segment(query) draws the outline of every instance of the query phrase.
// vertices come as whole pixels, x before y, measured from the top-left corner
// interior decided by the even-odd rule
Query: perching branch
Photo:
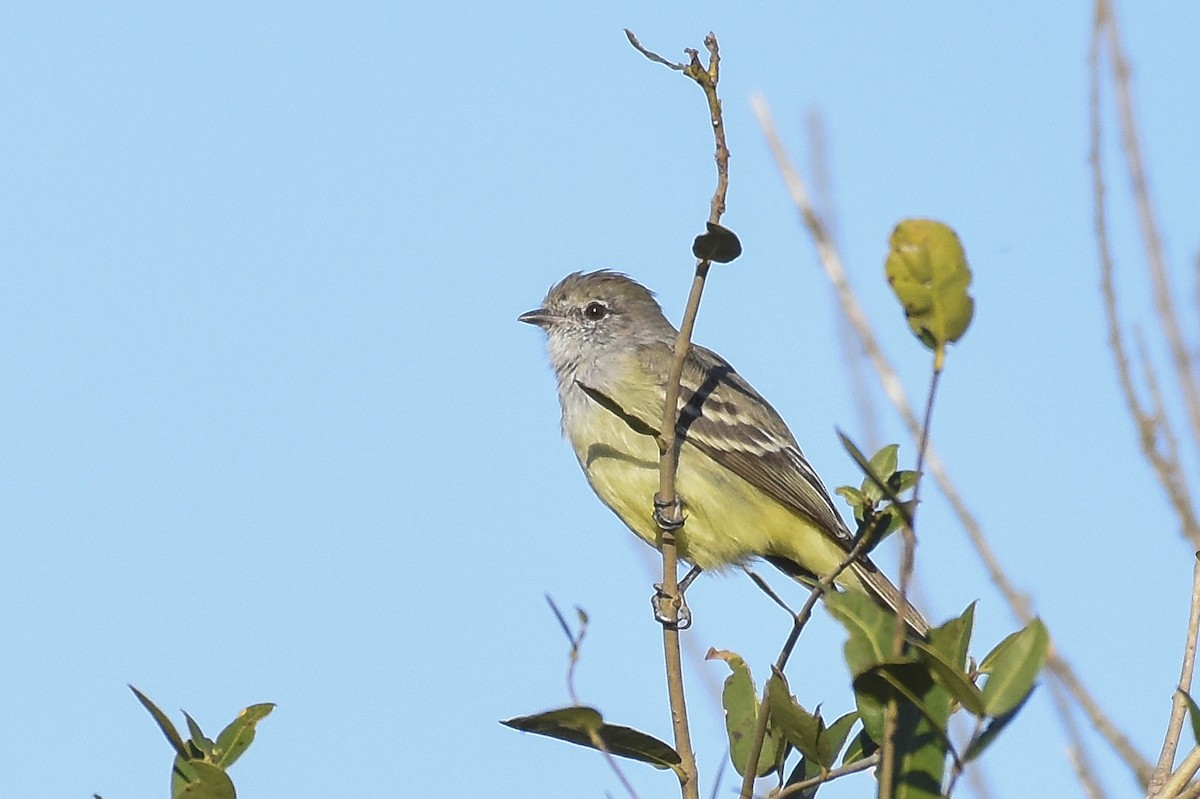
[[[676,534],[683,525],[682,507],[675,490],[675,480],[679,453],[676,427],[679,410],[679,394],[683,365],[691,345],[691,338],[706,278],[711,262],[706,259],[697,259],[693,282],[675,346],[675,357],[668,377],[659,438],[660,458],[660,489],[654,500],[655,516],[660,522],[663,563],[662,593],[665,597],[663,635],[668,687],[676,747],[683,761],[681,765],[686,775],[682,787],[685,799],[698,799],[698,775],[687,720],[679,639],[679,612],[682,602],[678,584]],[[671,62],[643,47],[631,31],[625,30],[631,45],[649,59],[685,74],[700,86],[706,98],[715,139],[717,183],[710,205],[709,224],[718,224],[724,211],[728,180],[729,151],[726,146],[721,106],[717,93],[720,57],[716,36],[710,32],[704,42],[709,55],[707,68],[701,64],[697,50],[688,49],[689,62],[685,65]]]

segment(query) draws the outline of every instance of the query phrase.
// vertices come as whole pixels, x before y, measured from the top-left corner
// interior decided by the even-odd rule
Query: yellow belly
[[[831,572],[839,565],[846,552],[826,536],[809,520],[789,509],[685,442],[681,450],[675,488],[683,503],[685,522],[677,541],[680,557],[706,570],[717,570],[769,555],[786,557],[817,575]],[[633,532],[657,549],[660,545],[660,532],[653,518],[653,499],[659,488],[658,449],[651,437],[637,434],[625,426],[604,424],[606,434],[593,438],[596,442],[575,451],[595,493]],[[838,583],[857,588],[859,581],[848,571]]]

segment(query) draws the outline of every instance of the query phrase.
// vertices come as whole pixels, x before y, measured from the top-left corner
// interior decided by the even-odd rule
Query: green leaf
[[[796,766],[786,780],[783,787],[787,787],[822,775],[825,771],[820,764],[814,762],[807,757],[802,756]],[[821,783],[819,783],[810,787],[788,795],[801,799],[813,799]]]
[[[177,755],[185,759],[189,757],[190,753],[178,731],[169,719],[152,701],[133,686],[129,684],[129,687],[139,701],[149,712],[175,751]]]
[[[935,683],[928,667],[922,662],[910,660],[895,660],[879,664],[854,679],[856,697],[867,698],[883,707],[892,693],[898,694],[894,770],[895,799],[938,799],[945,766],[945,756],[948,746],[946,734],[949,700],[945,690]]]
[[[879,748],[875,742],[867,733],[866,729],[861,729],[851,741],[842,758],[841,765],[845,766],[850,765],[874,754]]]
[[[824,762],[819,744],[823,726],[818,714],[810,713],[800,705],[790,693],[785,678],[777,672],[767,682],[767,694],[771,718],[777,729],[793,746],[809,759],[817,763]]]
[[[750,671],[744,660],[734,652],[710,649],[705,659],[719,659],[726,662],[732,672],[724,681],[722,701],[725,712],[731,761],[739,775],[744,775],[757,726],[759,701]],[[759,754],[756,776],[763,776],[775,769],[782,757],[783,739],[777,734],[774,724],[769,724],[762,748]]]
[[[838,718],[834,723],[825,728],[818,740],[818,744],[824,766],[828,769],[832,768],[838,757],[853,726],[859,719],[858,711],[851,711]]]
[[[898,224],[891,235],[885,271],[889,283],[902,305],[911,329],[929,349],[942,353],[946,344],[958,340],[966,331],[973,316],[974,302],[967,292],[972,278],[962,245],[954,231],[943,223],[926,219],[905,219]]]
[[[888,444],[883,447],[871,457],[870,464],[875,474],[886,482],[891,475],[898,469],[898,444]]]
[[[893,631],[893,619],[864,594],[853,592],[840,592],[826,596],[826,605],[831,615],[845,626],[849,634],[844,649],[846,661],[853,677],[863,674],[886,659],[890,650]],[[875,742],[882,740],[883,724],[883,707],[877,698],[869,693],[856,691],[855,696],[857,707],[865,729]]]
[[[1007,637],[984,658],[979,670],[989,675],[982,692],[987,715],[1002,716],[1019,705],[1030,692],[1045,662],[1048,653],[1049,639],[1048,631],[1040,619],[1035,618],[1024,629]]]
[[[842,486],[835,489],[835,493],[842,497],[853,512],[855,519],[861,521],[864,517],[864,515],[868,502],[864,494],[859,489],[849,486]]]
[[[718,224],[707,222],[706,227],[706,232],[696,237],[694,241],[692,251],[695,257],[702,260],[707,260],[718,263],[727,263],[742,255],[742,246],[737,236],[730,230]]]
[[[920,651],[922,660],[929,668],[935,678],[964,709],[976,716],[986,716],[986,710],[981,690],[972,682],[967,675],[944,660],[940,654],[923,642],[914,641],[913,645]]]
[[[672,768],[681,762],[680,756],[672,747],[658,739],[628,727],[604,723],[600,713],[593,708],[584,706],[572,706],[532,715],[514,718],[500,722],[511,728],[555,738],[591,748],[597,748],[593,738],[594,733],[611,754],[648,763],[658,768]]]
[[[837,433],[843,446],[851,457],[863,472],[866,478],[863,484],[863,493],[869,498],[873,497],[886,498],[892,503],[903,508],[907,511],[911,503],[904,503],[897,494],[887,483],[888,475],[879,474],[849,437],[838,428]]]
[[[1184,691],[1183,695],[1186,702],[1189,718],[1195,742],[1200,746],[1200,709],[1188,692]]]
[[[189,731],[190,737],[187,743],[193,759],[211,760],[211,754],[215,743],[206,737],[198,724],[185,710],[184,714]]]
[[[275,707],[275,703],[259,703],[243,709],[234,720],[222,730],[214,746],[212,761],[217,765],[226,769],[237,760],[254,740],[257,723],[270,714]]]
[[[908,491],[915,487],[920,477],[920,473],[913,470],[900,470],[894,472],[887,480],[888,487],[892,489],[895,494],[899,495]]]
[[[951,620],[931,631],[928,641],[912,641],[913,646],[919,651],[922,660],[929,666],[934,677],[966,710],[979,717],[986,714],[982,693],[965,672],[966,654],[973,626],[975,603],[971,603],[961,616]]]
[[[963,761],[970,761],[978,758],[1000,733],[1017,715],[1032,694],[1031,692],[1026,694],[1019,704],[1007,713],[992,719],[981,733],[972,739],[962,757]]]
[[[172,782],[172,799],[236,799],[236,792],[232,782],[223,769],[200,760],[194,760],[184,763],[177,759]]]
[[[923,662],[902,659],[880,663],[855,678],[854,685],[856,693],[860,691],[869,693],[882,704],[887,700],[890,688],[895,690],[905,700],[933,721],[937,722],[938,732],[945,736],[944,723],[938,719],[938,712],[926,706],[925,694],[929,692],[934,683],[929,667]]]
[[[864,593],[844,591],[827,595],[826,605],[831,615],[845,627],[849,635],[845,648],[846,659],[852,674],[856,676],[887,658],[891,650],[893,629],[893,618]]]

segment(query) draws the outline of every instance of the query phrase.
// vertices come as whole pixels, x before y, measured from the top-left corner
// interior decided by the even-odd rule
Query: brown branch
[[[1152,796],[1162,789],[1176,756],[1184,722],[1187,715],[1188,708],[1186,696],[1190,693],[1194,673],[1198,634],[1200,630],[1200,558],[1194,566],[1192,594],[1179,686],[1173,696],[1172,709],[1164,742],[1154,774],[1149,782],[1147,795]]]
[[[691,339],[710,262],[700,258],[696,264],[693,282],[675,346],[675,355],[667,382],[659,437],[660,459],[659,470],[660,478],[659,491],[655,499],[655,518],[660,520],[663,567],[662,593],[666,596],[663,630],[664,655],[676,748],[682,759],[681,786],[685,799],[699,799],[698,772],[691,744],[683,683],[678,616],[682,601],[678,587],[676,534],[685,522],[675,488],[675,481],[679,455],[676,429],[682,368],[691,345]],[[682,72],[696,82],[705,93],[715,140],[717,183],[710,205],[709,223],[717,224],[724,211],[728,182],[729,152],[726,145],[720,101],[717,95],[719,76],[719,48],[715,35],[710,32],[704,42],[709,54],[708,67],[701,65],[697,51],[688,49],[689,61],[687,65],[673,63],[644,48],[633,33],[626,28],[626,34],[632,46],[652,61]]]
[[[1129,412],[1139,433],[1139,441],[1144,455],[1164,489],[1179,519],[1183,533],[1193,547],[1200,547],[1200,529],[1178,458],[1173,456],[1174,436],[1168,429],[1167,452],[1159,448],[1159,429],[1168,424],[1165,415],[1155,415],[1144,408],[1135,387],[1119,318],[1114,277],[1114,265],[1108,233],[1105,201],[1106,187],[1101,156],[1102,128],[1100,117],[1100,57],[1101,37],[1106,26],[1111,25],[1107,3],[1099,0],[1096,7],[1096,20],[1089,62],[1091,77],[1090,103],[1091,129],[1090,163],[1092,176],[1094,211],[1093,218],[1101,270],[1101,287],[1110,346],[1113,353],[1119,384]]]
[[[1161,799],[1174,799],[1182,793],[1200,768],[1200,746],[1191,750],[1179,767],[1165,782],[1162,788],[1157,793],[1146,795]]]
[[[790,796],[797,795],[806,790],[843,776],[863,771],[876,766],[879,761],[879,754],[875,753],[852,764],[833,769],[823,774],[788,786],[778,793],[774,795],[773,799],[785,799]]]
[[[1159,321],[1170,351],[1178,382],[1183,395],[1194,438],[1200,441],[1200,393],[1187,345],[1182,335],[1170,288],[1160,235],[1151,200],[1134,114],[1129,65],[1123,50],[1118,29],[1109,0],[1097,0],[1095,19],[1097,37],[1103,32],[1106,37],[1122,143],[1144,245],[1148,269],[1152,281]]]
[[[914,441],[919,441],[921,428],[896,371],[883,353],[862,307],[850,286],[840,258],[820,220],[813,210],[804,184],[790,161],[775,131],[766,102],[761,96],[754,96],[752,102],[765,137],[794,204],[814,241],[820,262],[837,293],[844,313],[854,328],[888,398],[900,414]],[[984,536],[980,525],[966,505],[944,465],[934,445],[931,441],[926,452],[929,471],[952,509],[989,576],[1021,623],[1027,624],[1033,617],[1028,598],[1014,587]],[[1059,679],[1088,716],[1093,725],[1143,782],[1149,777],[1151,766],[1107,717],[1081,683],[1069,665],[1052,647],[1047,659],[1047,669]]]

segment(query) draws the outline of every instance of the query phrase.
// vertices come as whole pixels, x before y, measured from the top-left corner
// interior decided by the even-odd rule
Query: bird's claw
[[[675,532],[682,528],[684,524],[682,509],[682,503],[678,497],[669,502],[663,501],[657,493],[654,498],[654,507],[653,518],[660,529],[669,532]]]
[[[655,592],[651,599],[651,603],[656,621],[665,626],[678,630],[684,630],[690,628],[692,621],[691,609],[687,606],[682,590],[676,595],[667,594],[661,583],[654,584]]]

